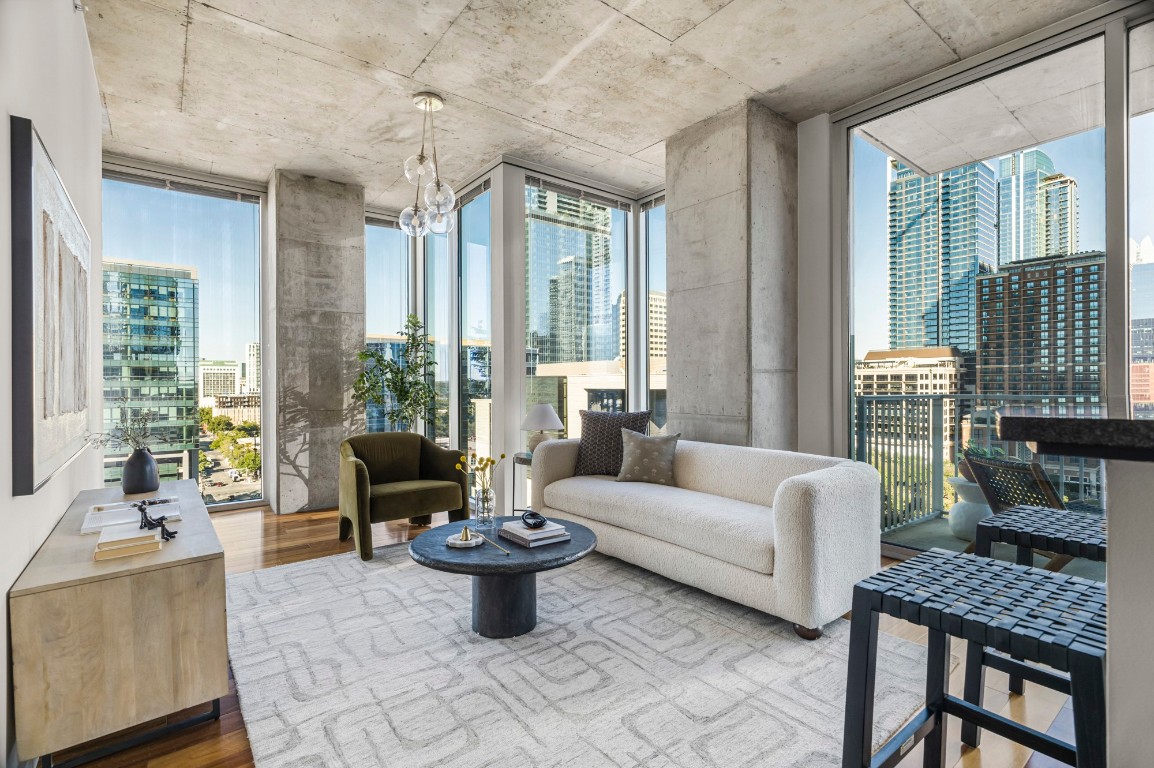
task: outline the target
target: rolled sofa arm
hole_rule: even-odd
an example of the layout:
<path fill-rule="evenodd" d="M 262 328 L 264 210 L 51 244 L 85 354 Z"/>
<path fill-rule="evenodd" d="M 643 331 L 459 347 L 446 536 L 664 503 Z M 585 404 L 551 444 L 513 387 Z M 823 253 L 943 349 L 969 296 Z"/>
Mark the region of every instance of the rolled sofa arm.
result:
<path fill-rule="evenodd" d="M 775 533 L 774 578 L 781 607 L 781 616 L 809 628 L 818 628 L 850 610 L 853 584 L 879 571 L 880 565 L 880 526 L 881 502 L 880 475 L 876 469 L 865 463 L 847 461 L 841 464 L 789 478 L 777 488 L 773 504 Z"/>
<path fill-rule="evenodd" d="M 545 509 L 544 490 L 549 484 L 574 475 L 580 439 L 545 440 L 534 450 L 531 468 L 532 474 L 532 494 L 531 505 L 534 510 Z"/>

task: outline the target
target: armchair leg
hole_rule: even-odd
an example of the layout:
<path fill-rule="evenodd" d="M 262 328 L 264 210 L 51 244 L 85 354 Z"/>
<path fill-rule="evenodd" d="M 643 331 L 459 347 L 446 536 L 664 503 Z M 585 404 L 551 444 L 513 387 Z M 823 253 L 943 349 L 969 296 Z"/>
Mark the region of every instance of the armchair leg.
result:
<path fill-rule="evenodd" d="M 427 526 L 431 525 L 432 519 L 432 515 L 424 515 L 420 516 L 408 518 L 411 525 L 427 527 Z"/>
<path fill-rule="evenodd" d="M 353 534 L 353 529 L 352 522 L 349 518 L 342 516 L 339 519 L 338 539 L 342 542 L 347 541 Z"/>
<path fill-rule="evenodd" d="M 794 624 L 794 632 L 800 637 L 808 641 L 813 641 L 819 639 L 823 633 L 821 628 L 806 628 L 799 624 Z"/>

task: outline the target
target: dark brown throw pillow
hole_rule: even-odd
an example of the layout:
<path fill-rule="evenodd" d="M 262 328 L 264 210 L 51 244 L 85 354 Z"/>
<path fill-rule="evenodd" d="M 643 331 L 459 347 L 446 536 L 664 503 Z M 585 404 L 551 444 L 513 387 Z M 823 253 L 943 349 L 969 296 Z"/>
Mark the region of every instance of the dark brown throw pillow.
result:
<path fill-rule="evenodd" d="M 582 423 L 575 475 L 618 475 L 621 469 L 623 453 L 622 428 L 643 434 L 647 433 L 651 411 L 627 412 L 592 412 L 582 410 L 580 414 Z"/>

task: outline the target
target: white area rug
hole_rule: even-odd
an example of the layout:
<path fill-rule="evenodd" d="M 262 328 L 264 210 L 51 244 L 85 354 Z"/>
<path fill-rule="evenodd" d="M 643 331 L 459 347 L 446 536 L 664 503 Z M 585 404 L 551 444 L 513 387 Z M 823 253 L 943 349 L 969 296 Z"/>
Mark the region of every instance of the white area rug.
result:
<path fill-rule="evenodd" d="M 577 564 L 538 575 L 539 626 L 529 635 L 509 640 L 487 640 L 470 632 L 470 577 L 442 573 L 414 564 L 404 545 L 378 549 L 371 563 L 347 554 L 228 577 L 230 654 L 251 746 L 258 768 L 368 766 L 477 768 L 535 766 L 802 766 L 809 768 L 840 765 L 849 623 L 839 619 L 818 642 L 801 641 L 786 623 L 596 553 Z M 880 644 L 875 715 L 878 744 L 923 705 L 924 651 L 918 644 L 883 635 Z"/>

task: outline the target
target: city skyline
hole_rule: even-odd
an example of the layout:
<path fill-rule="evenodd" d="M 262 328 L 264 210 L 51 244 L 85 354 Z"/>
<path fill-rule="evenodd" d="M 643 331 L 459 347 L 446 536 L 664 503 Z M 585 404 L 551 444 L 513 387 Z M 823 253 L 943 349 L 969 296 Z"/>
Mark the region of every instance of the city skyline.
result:
<path fill-rule="evenodd" d="M 890 349 L 890 323 L 889 246 L 890 158 L 855 133 L 853 142 L 853 208 L 852 238 L 854 265 L 853 295 L 854 299 L 854 357 L 860 360 L 870 350 Z M 1078 207 L 1079 235 L 1078 251 L 1104 250 L 1104 132 L 1101 128 L 1034 147 L 1052 160 L 1055 171 L 1077 180 L 1080 202 Z M 1005 155 L 961 168 L 985 165 L 996 177 L 995 164 Z M 878 295 L 887 296 L 887 302 L 875 301 Z"/>
<path fill-rule="evenodd" d="M 246 344 L 259 339 L 260 200 L 254 196 L 239 202 L 236 195 L 220 196 L 179 191 L 113 179 L 104 179 L 103 253 L 105 262 L 141 262 L 195 268 L 200 286 L 200 356 L 209 359 L 244 361 Z"/>

